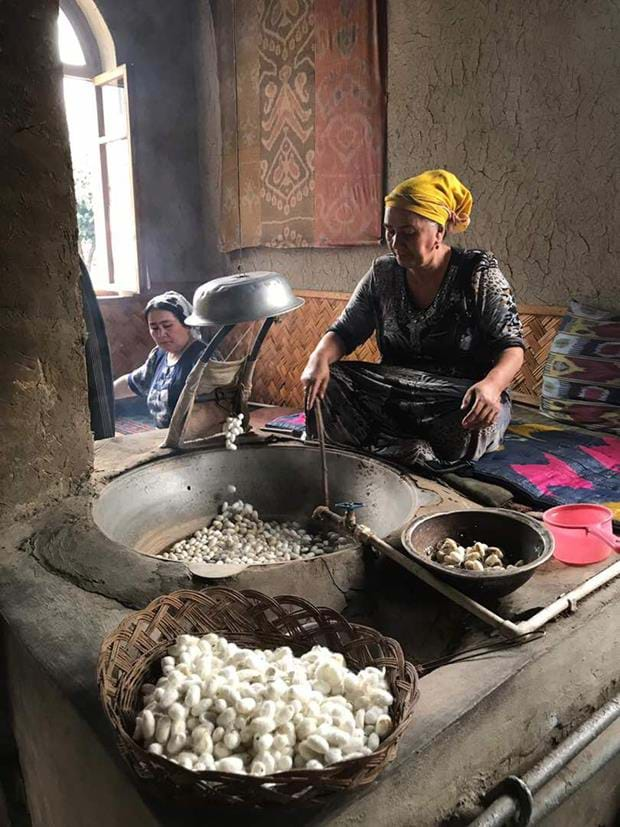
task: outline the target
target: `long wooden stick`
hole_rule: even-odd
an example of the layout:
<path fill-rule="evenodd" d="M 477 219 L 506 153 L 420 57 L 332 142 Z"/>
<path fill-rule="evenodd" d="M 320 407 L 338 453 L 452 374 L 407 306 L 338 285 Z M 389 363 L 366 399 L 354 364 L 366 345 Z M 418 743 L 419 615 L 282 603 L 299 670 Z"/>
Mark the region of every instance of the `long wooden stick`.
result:
<path fill-rule="evenodd" d="M 315 401 L 315 411 L 319 441 L 321 461 L 323 498 L 326 507 L 329 508 L 330 503 L 329 498 L 328 473 L 327 466 L 327 456 L 326 452 L 324 427 L 321 402 L 318 398 Z"/>

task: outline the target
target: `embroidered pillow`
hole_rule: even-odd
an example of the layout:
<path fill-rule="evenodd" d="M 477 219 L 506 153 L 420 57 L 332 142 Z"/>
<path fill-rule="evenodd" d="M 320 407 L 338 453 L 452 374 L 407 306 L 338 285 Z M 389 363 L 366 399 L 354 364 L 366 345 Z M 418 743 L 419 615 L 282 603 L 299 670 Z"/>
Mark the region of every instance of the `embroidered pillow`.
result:
<path fill-rule="evenodd" d="M 620 311 L 606 311 L 572 300 L 552 345 L 544 370 L 541 397 L 541 411 L 551 418 L 577 426 L 611 432 L 620 432 Z"/>

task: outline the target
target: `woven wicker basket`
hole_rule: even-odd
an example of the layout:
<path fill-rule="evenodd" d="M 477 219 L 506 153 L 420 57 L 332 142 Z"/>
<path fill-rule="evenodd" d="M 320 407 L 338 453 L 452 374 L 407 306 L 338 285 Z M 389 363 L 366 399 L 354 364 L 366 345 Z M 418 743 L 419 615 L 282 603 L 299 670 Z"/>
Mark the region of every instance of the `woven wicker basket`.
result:
<path fill-rule="evenodd" d="M 271 598 L 254 591 L 238 591 L 217 587 L 202 591 L 179 591 L 157 599 L 144 609 L 129 616 L 103 641 L 98 664 L 98 681 L 101 700 L 115 731 L 122 754 L 152 793 L 178 805 L 194 806 L 198 804 L 233 805 L 256 808 L 284 805 L 315 805 L 323 802 L 326 796 L 369 784 L 396 755 L 397 744 L 410 719 L 418 694 L 418 676 L 413 666 L 405 661 L 399 644 L 370 628 L 348 623 L 339 613 L 327 608 L 318 608 L 298 597 L 286 596 Z M 395 725 L 392 733 L 369 755 L 338 763 L 322 770 L 293 770 L 262 777 L 214 772 L 193 772 L 144 750 L 131 736 L 141 698 L 140 689 L 143 683 L 159 676 L 159 660 L 177 636 L 183 633 L 204 634 L 214 632 L 241 646 L 251 648 L 274 648 L 287 644 L 299 656 L 318 643 L 343 654 L 349 667 L 356 671 L 368 665 L 386 668 L 386 677 L 395 700 L 390 712 Z"/>

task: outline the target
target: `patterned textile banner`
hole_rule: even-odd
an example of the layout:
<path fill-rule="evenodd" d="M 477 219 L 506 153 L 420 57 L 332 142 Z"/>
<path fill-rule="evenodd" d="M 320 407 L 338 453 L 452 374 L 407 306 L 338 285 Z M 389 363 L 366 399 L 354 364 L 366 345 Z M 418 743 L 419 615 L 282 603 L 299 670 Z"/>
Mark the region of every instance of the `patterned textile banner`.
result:
<path fill-rule="evenodd" d="M 217 45 L 220 86 L 222 144 L 220 246 L 224 251 L 253 246 L 282 247 L 318 247 L 376 244 L 381 236 L 385 100 L 380 65 L 379 0 L 214 0 L 212 4 Z"/>

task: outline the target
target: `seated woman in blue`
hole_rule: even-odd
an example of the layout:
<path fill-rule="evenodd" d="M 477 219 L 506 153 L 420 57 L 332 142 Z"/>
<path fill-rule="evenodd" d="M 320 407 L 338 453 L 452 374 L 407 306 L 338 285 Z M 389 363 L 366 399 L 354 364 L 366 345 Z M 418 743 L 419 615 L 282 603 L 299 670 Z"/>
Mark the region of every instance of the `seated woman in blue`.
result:
<path fill-rule="evenodd" d="M 188 375 L 205 346 L 197 337 L 196 329 L 186 326 L 184 321 L 192 312 L 191 304 L 181 295 L 172 290 L 153 298 L 147 303 L 144 312 L 151 336 L 157 346 L 150 353 L 145 363 L 130 373 L 114 380 L 115 399 L 136 395 L 145 398 L 148 409 L 158 428 L 168 427 L 173 412 Z"/>

